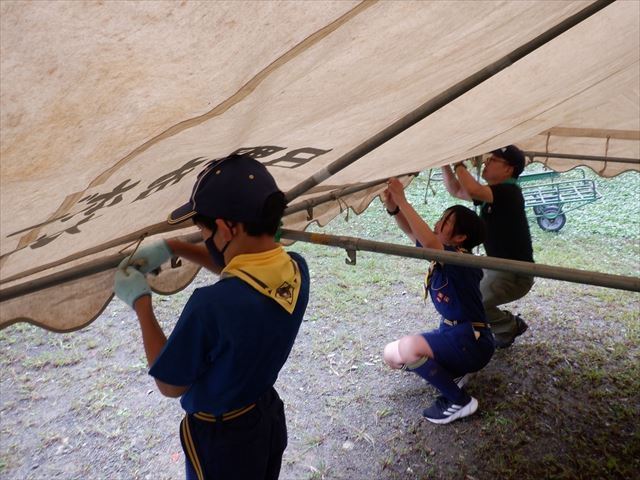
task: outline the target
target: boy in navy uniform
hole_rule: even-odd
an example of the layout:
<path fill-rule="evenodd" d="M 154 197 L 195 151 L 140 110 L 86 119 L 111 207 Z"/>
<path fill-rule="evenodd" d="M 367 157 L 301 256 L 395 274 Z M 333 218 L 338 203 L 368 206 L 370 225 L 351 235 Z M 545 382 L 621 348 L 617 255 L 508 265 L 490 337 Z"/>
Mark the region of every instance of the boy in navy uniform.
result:
<path fill-rule="evenodd" d="M 289 355 L 308 303 L 309 275 L 305 260 L 297 253 L 287 253 L 274 239 L 287 202 L 272 177 L 261 163 L 247 156 L 233 155 L 209 164 L 199 175 L 189 202 L 170 214 L 168 222 L 174 224 L 189 220 L 199 227 L 205 244 L 196 245 L 174 240 L 161 241 L 140 249 L 130 258 L 125 259 L 116 273 L 114 292 L 135 310 L 139 320 L 150 372 L 163 396 L 179 397 L 186 414 L 180 425 L 180 435 L 186 458 L 186 479 L 278 479 L 287 437 L 283 403 L 273 387 L 279 372 Z M 218 283 L 193 291 L 170 337 L 166 338 L 154 315 L 149 287 L 143 274 L 153 271 L 175 255 L 188 259 L 221 275 Z"/>
<path fill-rule="evenodd" d="M 442 393 L 431 406 L 423 410 L 423 416 L 433 423 L 445 424 L 475 413 L 479 403 L 462 388 L 470 374 L 483 368 L 490 360 L 494 352 L 494 340 L 486 320 L 479 287 L 482 276 L 482 269 L 432 262 L 425 280 L 425 295 L 430 297 L 437 312 L 442 316 L 439 328 L 422 334 L 405 336 L 386 345 L 384 352 L 384 361 L 393 369 L 409 369 L 428 381 Z M 402 184 L 396 179 L 391 179 L 385 195 L 385 202 L 388 213 L 394 217 L 399 226 L 417 246 L 467 254 L 483 240 L 485 232 L 483 221 L 470 209 L 458 205 L 447 208 L 432 230 L 406 200 Z"/>
<path fill-rule="evenodd" d="M 533 251 L 529 227 L 525 212 L 523 195 L 516 182 L 525 165 L 525 157 L 521 150 L 512 144 L 494 151 L 486 161 L 482 173 L 487 185 L 479 184 L 467 170 L 463 162 L 456 163 L 452 169 L 448 166 L 442 167 L 443 179 L 448 192 L 458 198 L 474 201 L 474 205 L 481 205 L 481 216 L 487 224 L 487 237 L 484 245 L 486 253 L 490 256 L 522 261 L 533 262 Z M 529 328 L 522 318 L 498 307 L 525 296 L 532 288 L 534 280 L 532 276 L 485 269 L 481 289 L 488 322 L 491 326 L 498 348 L 506 348 L 512 345 L 516 337 L 524 333 Z"/>

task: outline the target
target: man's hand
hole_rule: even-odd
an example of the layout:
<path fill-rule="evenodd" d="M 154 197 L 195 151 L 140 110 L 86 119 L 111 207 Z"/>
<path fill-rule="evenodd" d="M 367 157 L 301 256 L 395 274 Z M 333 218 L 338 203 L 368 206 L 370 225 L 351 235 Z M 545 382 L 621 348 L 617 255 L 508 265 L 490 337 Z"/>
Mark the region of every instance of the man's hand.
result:
<path fill-rule="evenodd" d="M 126 259 L 130 259 L 129 263 L 136 267 L 141 272 L 145 274 L 155 270 L 172 257 L 173 253 L 165 240 L 161 240 L 140 248 L 130 257 Z"/>
<path fill-rule="evenodd" d="M 115 275 L 114 292 L 116 296 L 133 308 L 136 300 L 145 295 L 151 295 L 151 291 L 144 275 L 136 269 L 130 266 L 125 269 L 126 263 L 128 259 L 124 259 L 118 268 Z"/>

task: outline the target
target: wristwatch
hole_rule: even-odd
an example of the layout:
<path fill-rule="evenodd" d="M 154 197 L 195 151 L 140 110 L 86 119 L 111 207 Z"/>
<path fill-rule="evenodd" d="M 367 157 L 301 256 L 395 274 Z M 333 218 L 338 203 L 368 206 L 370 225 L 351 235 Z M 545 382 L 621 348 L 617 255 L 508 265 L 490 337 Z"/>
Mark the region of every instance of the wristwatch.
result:
<path fill-rule="evenodd" d="M 387 209 L 387 213 L 391 216 L 393 216 L 397 215 L 400 211 L 400 207 L 399 206 L 395 206 L 397 207 L 392 211 L 391 211 Z"/>

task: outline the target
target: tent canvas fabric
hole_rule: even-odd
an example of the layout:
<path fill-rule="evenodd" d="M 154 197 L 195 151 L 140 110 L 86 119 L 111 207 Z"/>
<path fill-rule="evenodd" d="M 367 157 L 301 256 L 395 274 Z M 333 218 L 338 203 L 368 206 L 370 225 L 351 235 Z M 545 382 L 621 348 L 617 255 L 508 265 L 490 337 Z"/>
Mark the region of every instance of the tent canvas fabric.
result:
<path fill-rule="evenodd" d="M 1 144 L 0 183 L 0 290 L 30 282 L 119 252 L 145 233 L 154 238 L 177 235 L 165 222 L 168 212 L 187 199 L 196 176 L 207 162 L 240 150 L 265 163 L 283 191 L 288 191 L 416 108 L 592 4 L 584 1 L 295 2 L 146 2 L 4 1 L 0 6 Z M 640 2 L 622 1 L 607 6 L 409 128 L 296 199 L 292 204 L 349 186 L 449 164 L 513 143 L 532 151 L 640 158 Z M 0 327 L 26 320 L 57 332 L 78 329 L 92 321 L 112 298 L 111 270 L 0 303 Z M 347 207 L 361 213 L 383 189 L 380 185 L 313 208 L 312 219 L 305 210 L 285 218 L 285 228 L 304 229 L 312 220 L 323 226 Z M 186 262 L 181 267 L 167 268 L 150 282 L 158 291 L 173 292 L 191 282 L 197 270 Z M 588 163 L 605 177 L 638 168 L 638 164 Z M 547 164 L 560 170 L 574 167 L 580 162 L 550 159 Z"/>

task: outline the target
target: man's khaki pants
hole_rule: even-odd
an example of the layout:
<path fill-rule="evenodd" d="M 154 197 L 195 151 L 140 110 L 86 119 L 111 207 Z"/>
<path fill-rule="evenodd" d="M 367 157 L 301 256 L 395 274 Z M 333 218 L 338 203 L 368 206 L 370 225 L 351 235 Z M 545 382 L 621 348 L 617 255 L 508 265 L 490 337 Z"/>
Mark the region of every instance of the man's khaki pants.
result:
<path fill-rule="evenodd" d="M 499 306 L 521 298 L 527 294 L 533 286 L 534 280 L 531 276 L 485 269 L 483 278 L 480 284 L 480 288 L 487 317 L 498 346 L 512 343 L 519 331 L 515 317 L 511 312 L 497 308 Z"/>

